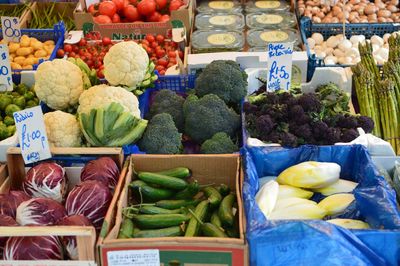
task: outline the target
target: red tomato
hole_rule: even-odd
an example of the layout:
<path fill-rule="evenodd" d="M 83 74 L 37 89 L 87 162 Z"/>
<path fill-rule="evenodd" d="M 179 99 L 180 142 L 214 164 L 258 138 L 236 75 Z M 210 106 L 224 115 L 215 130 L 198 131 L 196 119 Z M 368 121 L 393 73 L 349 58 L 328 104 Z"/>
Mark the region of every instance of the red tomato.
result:
<path fill-rule="evenodd" d="M 159 72 L 160 75 L 165 75 L 166 70 L 165 72 L 165 70 L 162 70 L 160 71 Z"/>
<path fill-rule="evenodd" d="M 145 39 L 141 41 L 141 44 L 144 45 L 149 46 L 149 42 Z"/>
<path fill-rule="evenodd" d="M 155 57 L 150 57 L 150 60 L 154 62 L 155 64 L 157 62 L 157 58 Z"/>
<path fill-rule="evenodd" d="M 117 7 L 114 2 L 110 1 L 104 1 L 99 4 L 99 11 L 100 15 L 104 15 L 109 17 L 112 18 L 113 16 L 117 11 Z"/>
<path fill-rule="evenodd" d="M 92 54 L 88 53 L 85 53 L 85 57 L 89 60 L 92 59 L 93 55 L 92 57 Z"/>
<path fill-rule="evenodd" d="M 151 15 L 147 17 L 147 21 L 152 22 L 158 22 L 161 17 L 161 14 L 159 12 L 155 11 L 155 12 L 151 14 Z"/>
<path fill-rule="evenodd" d="M 153 0 L 142 0 L 142 1 L 138 3 L 137 7 L 140 14 L 144 16 L 149 16 L 156 11 L 156 2 Z"/>
<path fill-rule="evenodd" d="M 93 15 L 97 12 L 97 6 L 95 4 L 91 4 L 88 8 L 88 12 Z"/>
<path fill-rule="evenodd" d="M 164 14 L 164 16 L 163 14 L 159 20 L 159 22 L 168 22 L 170 20 L 170 16 L 166 14 Z"/>
<path fill-rule="evenodd" d="M 87 41 L 83 38 L 82 39 L 81 38 L 78 44 L 78 45 L 82 47 L 82 46 L 86 46 L 87 45 Z"/>
<path fill-rule="evenodd" d="M 67 54 L 68 53 L 72 52 L 72 46 L 69 44 L 65 44 L 64 46 L 64 50 Z"/>
<path fill-rule="evenodd" d="M 133 22 L 138 20 L 140 19 L 140 15 L 136 7 L 132 6 L 133 5 L 129 5 L 125 7 L 123 11 L 123 14 L 129 22 Z"/>
<path fill-rule="evenodd" d="M 183 4 L 181 0 L 171 0 L 169 7 L 169 10 L 170 12 L 174 10 L 178 10 Z"/>
<path fill-rule="evenodd" d="M 156 39 L 159 44 L 160 42 L 160 44 L 164 42 L 164 38 L 165 39 L 163 35 L 159 34 L 156 36 Z"/>
<path fill-rule="evenodd" d="M 166 53 L 165 54 L 165 50 L 161 49 L 157 50 L 156 49 L 156 54 L 158 58 L 164 57 Z"/>
<path fill-rule="evenodd" d="M 98 78 L 104 78 L 104 75 L 103 70 L 99 70 L 98 72 L 97 70 L 97 74 Z"/>
<path fill-rule="evenodd" d="M 128 0 L 130 4 L 132 4 L 136 7 L 137 6 L 138 0 Z"/>
<path fill-rule="evenodd" d="M 148 47 L 146 50 L 146 51 L 148 54 L 152 54 L 153 53 L 153 49 Z"/>
<path fill-rule="evenodd" d="M 86 57 L 83 55 L 81 55 L 80 58 L 84 61 L 86 61 Z"/>
<path fill-rule="evenodd" d="M 120 23 L 121 22 L 120 17 L 117 13 L 113 15 L 112 19 L 112 23 Z"/>
<path fill-rule="evenodd" d="M 115 5 L 117 9 L 117 13 L 119 11 L 122 11 L 124 7 L 124 0 L 112 0 L 112 1 Z"/>
<path fill-rule="evenodd" d="M 102 40 L 102 44 L 104 45 L 108 45 L 112 43 L 110 38 L 108 37 L 103 37 Z"/>
<path fill-rule="evenodd" d="M 176 55 L 175 51 L 169 51 L 168 53 L 168 57 L 171 58 L 175 58 L 176 56 Z"/>
<path fill-rule="evenodd" d="M 143 44 L 141 44 L 143 49 L 147 51 L 148 47 L 147 45 L 142 43 Z"/>
<path fill-rule="evenodd" d="M 154 35 L 150 34 L 147 34 L 145 37 L 145 41 L 146 39 L 149 43 L 153 43 L 155 40 L 155 39 Z"/>
<path fill-rule="evenodd" d="M 69 57 L 75 57 L 76 55 L 76 53 L 75 52 L 71 52 L 69 55 Z"/>
<path fill-rule="evenodd" d="M 112 21 L 110 17 L 105 15 L 100 15 L 98 16 L 93 18 L 94 22 L 98 24 L 105 24 L 112 23 Z"/>
<path fill-rule="evenodd" d="M 72 48 L 73 52 L 78 53 L 79 51 L 79 49 L 77 45 L 73 45 Z"/>
<path fill-rule="evenodd" d="M 84 50 L 80 50 L 78 54 L 81 56 L 85 55 L 86 51 Z"/>
<path fill-rule="evenodd" d="M 158 45 L 158 43 L 156 42 L 152 42 L 150 46 L 151 46 L 151 48 L 155 49 Z"/>
<path fill-rule="evenodd" d="M 167 0 L 154 0 L 156 1 L 157 9 L 159 10 L 164 9 L 167 5 Z"/>
<path fill-rule="evenodd" d="M 92 68 L 94 63 L 93 64 L 93 60 L 89 59 L 86 61 L 86 64 L 90 67 L 88 68 Z"/>
<path fill-rule="evenodd" d="M 161 58 L 157 60 L 157 65 L 163 66 L 163 67 L 167 66 L 169 62 L 168 61 L 168 60 L 164 58 Z"/>
<path fill-rule="evenodd" d="M 159 72 L 163 70 L 165 71 L 165 67 L 161 65 L 158 65 L 154 68 Z"/>
<path fill-rule="evenodd" d="M 171 58 L 169 59 L 170 63 L 175 64 L 177 63 L 176 58 Z"/>
<path fill-rule="evenodd" d="M 56 55 L 58 58 L 63 58 L 65 54 L 65 53 L 63 49 L 58 49 Z"/>

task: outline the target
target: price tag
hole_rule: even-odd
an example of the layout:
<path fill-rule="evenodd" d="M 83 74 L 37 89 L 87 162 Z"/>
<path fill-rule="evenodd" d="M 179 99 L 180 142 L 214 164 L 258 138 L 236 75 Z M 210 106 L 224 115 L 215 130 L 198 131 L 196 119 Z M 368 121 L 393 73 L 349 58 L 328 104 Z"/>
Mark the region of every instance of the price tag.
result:
<path fill-rule="evenodd" d="M 14 112 L 13 116 L 15 121 L 16 128 L 18 135 L 21 150 L 25 164 L 27 164 L 47 159 L 51 157 L 48 140 L 44 123 L 43 114 L 40 106 L 37 106 L 30 108 L 22 110 L 23 111 Z"/>
<path fill-rule="evenodd" d="M 267 84 L 267 91 L 273 91 L 282 89 L 285 90 L 289 90 L 291 81 L 292 59 L 293 47 L 293 43 L 269 43 L 268 46 L 267 62 L 268 64 L 267 71 L 268 75 Z"/>
<path fill-rule="evenodd" d="M 147 250 L 131 250 L 115 251 L 111 251 L 107 252 L 108 265 L 113 266 L 160 266 L 160 261 L 159 250 L 155 249 L 149 249 Z"/>
<path fill-rule="evenodd" d="M 7 42 L 11 41 L 14 42 L 19 42 L 21 36 L 20 25 L 20 21 L 19 17 L 9 17 L 3 16 L 1 17 L 2 29 L 3 39 Z"/>
<path fill-rule="evenodd" d="M 96 4 L 100 2 L 100 0 L 85 0 L 86 8 L 87 10 L 91 4 Z"/>
<path fill-rule="evenodd" d="M 12 76 L 10 63 L 9 56 L 9 52 L 7 44 L 0 44 L 0 91 L 13 91 Z"/>

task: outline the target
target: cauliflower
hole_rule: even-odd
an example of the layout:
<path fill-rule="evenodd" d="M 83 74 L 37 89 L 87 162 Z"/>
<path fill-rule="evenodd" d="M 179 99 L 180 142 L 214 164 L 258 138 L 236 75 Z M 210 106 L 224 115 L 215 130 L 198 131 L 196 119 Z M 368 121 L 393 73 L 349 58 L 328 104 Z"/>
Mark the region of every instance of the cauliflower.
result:
<path fill-rule="evenodd" d="M 58 110 L 64 110 L 77 104 L 80 96 L 84 89 L 81 69 L 74 64 L 66 60 L 60 59 L 56 59 L 52 61 L 47 61 L 39 65 L 39 66 L 35 74 L 35 87 L 34 87 L 36 94 L 39 99 L 47 104 L 50 108 Z"/>
<path fill-rule="evenodd" d="M 92 87 L 82 93 L 79 99 L 78 113 L 89 113 L 91 109 L 94 109 L 106 107 L 113 102 L 120 103 L 123 107 L 125 112 L 130 112 L 134 117 L 141 118 L 140 113 L 138 100 L 136 96 L 130 92 L 120 87 L 115 87 L 102 84 Z"/>
<path fill-rule="evenodd" d="M 47 135 L 49 142 L 51 146 L 60 147 L 77 147 L 81 146 L 81 138 L 82 134 L 81 132 L 79 123 L 74 115 L 60 111 L 55 111 L 44 114 L 44 121 Z"/>
<path fill-rule="evenodd" d="M 107 81 L 112 85 L 122 85 L 134 88 L 136 87 L 138 83 L 142 82 L 145 76 L 149 62 L 149 58 L 146 51 L 139 45 L 133 41 L 127 41 L 118 43 L 112 46 L 107 53 L 104 58 L 104 74 Z"/>

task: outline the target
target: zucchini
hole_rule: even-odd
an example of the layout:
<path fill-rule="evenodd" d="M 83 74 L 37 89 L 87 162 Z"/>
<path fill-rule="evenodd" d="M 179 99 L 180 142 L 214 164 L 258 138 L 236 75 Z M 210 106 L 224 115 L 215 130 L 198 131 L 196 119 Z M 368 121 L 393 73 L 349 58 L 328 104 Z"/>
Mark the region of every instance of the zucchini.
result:
<path fill-rule="evenodd" d="M 210 222 L 216 226 L 218 227 L 222 227 L 222 224 L 220 219 L 218 215 L 218 211 L 216 211 L 218 210 L 214 211 L 210 219 Z"/>
<path fill-rule="evenodd" d="M 163 175 L 147 172 L 139 172 L 138 175 L 139 179 L 140 179 L 146 182 L 162 186 L 162 187 L 171 189 L 176 190 L 181 190 L 185 189 L 188 185 L 186 181 L 179 178 Z"/>
<path fill-rule="evenodd" d="M 131 238 L 133 237 L 134 225 L 133 221 L 131 219 L 125 218 L 122 223 L 120 228 L 119 233 L 117 238 L 120 239 L 124 239 Z"/>
<path fill-rule="evenodd" d="M 140 213 L 145 214 L 177 214 L 181 213 L 182 210 L 180 209 L 171 210 L 158 207 L 154 206 L 142 206 L 139 210 Z"/>
<path fill-rule="evenodd" d="M 176 193 L 174 197 L 176 199 L 192 199 L 199 191 L 199 185 L 197 181 L 193 181 L 195 182 L 190 183 L 185 189 Z"/>
<path fill-rule="evenodd" d="M 178 209 L 182 207 L 192 206 L 196 206 L 200 201 L 199 199 L 195 199 L 191 200 L 161 200 L 156 202 L 155 205 L 156 206 L 162 208 L 173 210 L 174 209 Z"/>
<path fill-rule="evenodd" d="M 197 236 L 199 232 L 200 228 L 200 221 L 203 221 L 207 213 L 209 205 L 209 201 L 208 200 L 204 200 L 198 204 L 194 212 L 195 215 L 193 215 L 188 224 L 187 229 L 186 227 L 185 237 L 190 237 Z"/>
<path fill-rule="evenodd" d="M 150 186 L 141 180 L 134 180 L 129 186 L 139 195 L 136 195 L 140 198 L 140 193 L 142 194 L 143 198 L 146 202 L 153 202 L 165 199 L 171 198 L 175 193 L 174 191 L 162 188 L 155 188 Z"/>
<path fill-rule="evenodd" d="M 191 175 L 191 171 L 189 168 L 183 167 L 175 167 L 177 168 L 168 169 L 163 171 L 155 172 L 156 174 L 179 178 L 189 178 Z"/>
<path fill-rule="evenodd" d="M 132 219 L 137 226 L 141 229 L 157 229 L 179 225 L 189 220 L 189 216 L 188 215 L 178 214 L 156 214 L 152 215 L 144 214 L 141 214 L 137 215 L 133 215 Z"/>
<path fill-rule="evenodd" d="M 210 206 L 213 208 L 217 208 L 221 202 L 222 198 L 222 197 L 218 190 L 215 188 L 211 186 L 207 187 L 206 186 L 203 190 L 205 195 L 208 199 L 209 203 L 210 201 Z"/>
<path fill-rule="evenodd" d="M 218 212 L 219 217 L 223 225 L 230 226 L 232 226 L 234 222 L 234 218 L 232 210 L 233 205 L 235 201 L 235 196 L 234 194 L 230 194 L 223 198 L 223 199 L 219 207 Z"/>
<path fill-rule="evenodd" d="M 144 238 L 163 237 L 181 236 L 183 235 L 183 231 L 181 227 L 179 226 L 171 226 L 173 227 L 161 228 L 163 229 L 147 230 L 140 230 L 134 233 L 134 237 L 137 238 Z"/>
<path fill-rule="evenodd" d="M 203 223 L 201 226 L 201 230 L 204 236 L 215 237 L 222 237 L 227 238 L 228 236 L 218 227 L 211 223 Z"/>

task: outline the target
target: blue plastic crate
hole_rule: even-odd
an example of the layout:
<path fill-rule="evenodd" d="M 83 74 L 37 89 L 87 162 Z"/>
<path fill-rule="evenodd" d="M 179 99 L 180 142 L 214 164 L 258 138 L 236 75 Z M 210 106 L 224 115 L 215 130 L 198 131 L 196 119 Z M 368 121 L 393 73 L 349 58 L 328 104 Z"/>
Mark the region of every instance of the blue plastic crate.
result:
<path fill-rule="evenodd" d="M 159 76 L 158 80 L 156 82 L 155 86 L 156 90 L 165 89 L 174 90 L 172 91 L 184 93 L 189 89 L 193 89 L 195 85 L 195 80 L 196 76 L 192 74 L 188 74 L 190 75 L 183 75 L 163 76 Z"/>
<path fill-rule="evenodd" d="M 307 38 L 311 37 L 312 33 L 321 33 L 325 40 L 329 37 L 335 35 L 343 33 L 343 25 L 340 23 L 332 23 L 328 24 L 318 23 L 314 23 L 307 17 L 302 17 L 300 20 L 300 27 L 301 37 L 304 44 L 306 48 L 308 59 L 307 81 L 310 81 L 315 71 L 316 67 L 325 67 L 323 60 L 310 53 L 310 49 L 308 45 Z M 345 29 L 345 34 L 347 38 L 349 38 L 354 35 L 364 35 L 368 39 L 375 35 L 382 36 L 386 33 L 391 33 L 400 30 L 400 24 L 396 23 L 354 23 L 350 24 L 346 24 Z M 334 66 L 345 67 L 350 65 L 336 65 Z"/>

